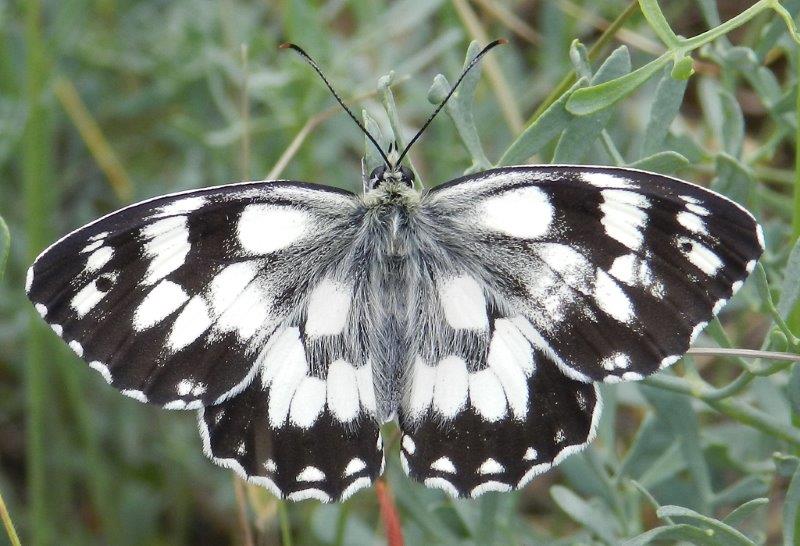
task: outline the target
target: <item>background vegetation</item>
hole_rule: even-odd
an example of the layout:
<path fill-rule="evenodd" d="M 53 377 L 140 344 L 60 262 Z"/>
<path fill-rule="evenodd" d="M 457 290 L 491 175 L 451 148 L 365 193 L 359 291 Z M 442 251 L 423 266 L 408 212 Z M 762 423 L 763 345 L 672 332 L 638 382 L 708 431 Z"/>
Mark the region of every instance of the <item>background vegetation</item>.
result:
<path fill-rule="evenodd" d="M 381 544 L 387 541 L 378 499 L 392 499 L 407 544 L 456 544 L 795 544 L 800 534 L 800 368 L 790 360 L 800 351 L 800 249 L 800 171 L 796 165 L 799 57 L 791 28 L 800 0 L 670 0 L 659 7 L 655 0 L 451 0 L 287 0 L 282 2 L 217 0 L 14 0 L 0 3 L 0 217 L 0 324 L 0 487 L 2 520 L 29 544 Z M 445 118 L 436 121 L 410 156 L 427 186 L 491 165 L 534 161 L 634 165 L 704 183 L 748 206 L 764 225 L 768 248 L 760 268 L 695 345 L 711 348 L 644 382 L 604 387 L 605 411 L 595 445 L 517 493 L 456 502 L 404 479 L 395 456 L 389 457 L 385 486 L 363 491 L 342 505 L 280 504 L 264 490 L 244 484 L 203 457 L 192 413 L 162 411 L 119 396 L 68 351 L 33 313 L 23 294 L 24 272 L 33 257 L 59 235 L 130 201 L 172 191 L 240 180 L 282 177 L 320 182 L 356 190 L 360 184 L 364 140 L 304 63 L 274 46 L 287 39 L 305 46 L 355 108 L 369 111 L 369 126 L 408 139 L 446 88 L 459 71 L 471 40 L 483 44 L 496 37 L 510 38 L 510 45 L 493 51 L 463 87 Z"/>

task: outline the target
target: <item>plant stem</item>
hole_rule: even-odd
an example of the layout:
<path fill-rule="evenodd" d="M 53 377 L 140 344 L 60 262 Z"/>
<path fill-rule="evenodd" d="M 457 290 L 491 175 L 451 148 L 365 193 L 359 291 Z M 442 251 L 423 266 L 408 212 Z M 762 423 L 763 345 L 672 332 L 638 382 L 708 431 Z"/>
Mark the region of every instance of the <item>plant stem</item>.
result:
<path fill-rule="evenodd" d="M 633 0 L 628 6 L 607 28 L 589 50 L 587 54 L 589 60 L 594 60 L 599 54 L 603 47 L 612 40 L 617 32 L 624 24 L 638 9 L 638 0 Z M 559 83 L 553 90 L 540 104 L 525 124 L 527 127 L 537 120 L 547 108 L 569 89 L 576 80 L 576 74 L 572 69 Z"/>
<path fill-rule="evenodd" d="M 6 531 L 12 546 L 20 546 L 20 542 L 11 518 L 1 494 L 0 495 L 0 516 L 6 529 Z"/>
<path fill-rule="evenodd" d="M 293 542 L 292 540 L 291 525 L 288 513 L 287 505 L 286 501 L 278 499 L 278 511 L 280 523 L 281 535 L 281 546 L 292 546 Z"/>

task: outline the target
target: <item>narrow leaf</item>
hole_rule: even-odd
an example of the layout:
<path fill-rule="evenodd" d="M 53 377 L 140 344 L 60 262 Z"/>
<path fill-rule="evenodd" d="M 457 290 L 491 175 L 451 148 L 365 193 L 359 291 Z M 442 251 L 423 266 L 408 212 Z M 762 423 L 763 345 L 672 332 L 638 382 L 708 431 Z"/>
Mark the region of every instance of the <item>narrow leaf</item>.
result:
<path fill-rule="evenodd" d="M 670 61 L 670 57 L 666 54 L 630 73 L 607 82 L 595 85 L 578 90 L 570 97 L 567 103 L 567 110 L 576 115 L 588 115 L 607 108 L 631 93 L 643 84 Z"/>
<path fill-rule="evenodd" d="M 663 506 L 657 511 L 659 517 L 685 518 L 690 520 L 697 525 L 703 527 L 712 532 L 718 546 L 754 546 L 756 544 L 739 531 L 728 525 L 712 517 L 706 516 L 688 508 L 671 505 Z"/>
<path fill-rule="evenodd" d="M 705 530 L 686 524 L 678 524 L 654 528 L 622 543 L 621 546 L 643 546 L 651 544 L 657 541 L 671 540 L 676 541 L 685 541 L 690 544 L 694 544 L 698 546 L 719 546 L 712 534 Z"/>
<path fill-rule="evenodd" d="M 657 87 L 651 106 L 650 114 L 644 136 L 641 155 L 651 155 L 660 149 L 668 133 L 670 125 L 677 114 L 683 99 L 687 84 L 687 80 L 676 80 L 665 70 Z"/>
<path fill-rule="evenodd" d="M 778 312 L 785 320 L 789 317 L 796 305 L 800 296 L 800 240 L 795 242 L 790 254 L 784 272 L 784 276 L 780 291 L 780 298 L 777 305 Z"/>
<path fill-rule="evenodd" d="M 641 159 L 629 165 L 631 167 L 664 174 L 673 174 L 689 166 L 690 162 L 685 156 L 673 151 L 662 151 Z"/>
<path fill-rule="evenodd" d="M 566 103 L 572 92 L 584 85 L 587 80 L 582 78 L 578 81 L 557 100 L 550 105 L 537 119 L 526 128 L 508 148 L 498 162 L 497 166 L 521 164 L 538 152 L 561 132 L 575 117 L 566 110 Z"/>
<path fill-rule="evenodd" d="M 658 4 L 657 0 L 639 0 L 639 5 L 641 10 L 647 21 L 656 34 L 667 46 L 672 47 L 680 43 L 680 39 L 674 34 Z"/>
<path fill-rule="evenodd" d="M 739 506 L 728 514 L 722 521 L 728 525 L 733 526 L 741 524 L 744 521 L 760 508 L 769 504 L 769 499 L 765 497 L 753 499 Z"/>
<path fill-rule="evenodd" d="M 2 280 L 4 273 L 6 264 L 10 250 L 10 233 L 7 225 L 2 216 L 0 216 L 0 280 Z"/>
<path fill-rule="evenodd" d="M 796 543 L 795 539 L 800 537 L 800 465 L 798 465 L 787 490 L 783 510 L 783 524 L 784 546 L 794 546 Z"/>
<path fill-rule="evenodd" d="M 619 530 L 616 525 L 616 520 L 594 503 L 590 504 L 570 490 L 562 486 L 553 486 L 550 490 L 551 496 L 561 509 L 575 521 L 594 531 L 600 538 L 610 544 L 618 543 Z"/>

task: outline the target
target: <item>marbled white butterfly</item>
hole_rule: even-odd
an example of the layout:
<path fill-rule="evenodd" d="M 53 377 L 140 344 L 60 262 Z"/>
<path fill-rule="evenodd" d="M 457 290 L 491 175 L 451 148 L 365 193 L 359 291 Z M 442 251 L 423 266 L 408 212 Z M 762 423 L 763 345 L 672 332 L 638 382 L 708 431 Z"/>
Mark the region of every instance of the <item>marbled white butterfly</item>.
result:
<path fill-rule="evenodd" d="M 287 499 L 344 500 L 379 477 L 385 464 L 379 424 L 396 418 L 402 433 L 400 460 L 409 477 L 458 497 L 516 489 L 593 440 L 601 405 L 595 382 L 637 380 L 675 363 L 751 272 L 764 246 L 761 228 L 746 210 L 719 194 L 674 178 L 630 169 L 584 166 L 524 166 L 499 168 L 456 179 L 425 192 L 414 190 L 412 173 L 400 164 L 406 152 L 386 154 L 378 148 L 386 164 L 371 173 L 362 195 L 301 182 L 272 181 L 235 184 L 157 197 L 119 210 L 70 233 L 41 254 L 27 273 L 27 292 L 39 313 L 78 355 L 124 395 L 171 409 L 197 410 L 204 451 L 215 462 Z M 497 42 L 485 47 L 463 74 Z"/>

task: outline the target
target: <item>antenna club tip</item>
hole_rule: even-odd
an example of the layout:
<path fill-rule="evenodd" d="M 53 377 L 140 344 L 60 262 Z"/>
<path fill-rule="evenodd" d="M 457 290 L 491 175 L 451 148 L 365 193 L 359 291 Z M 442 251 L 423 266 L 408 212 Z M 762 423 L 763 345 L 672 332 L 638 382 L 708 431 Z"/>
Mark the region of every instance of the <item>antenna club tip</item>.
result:
<path fill-rule="evenodd" d="M 509 41 L 508 40 L 504 38 L 499 38 L 501 39 L 496 40 L 497 44 L 500 45 L 505 45 L 509 43 Z"/>
<path fill-rule="evenodd" d="M 278 49 L 285 49 L 292 48 L 293 44 L 292 44 L 288 42 L 285 42 L 278 45 Z"/>

